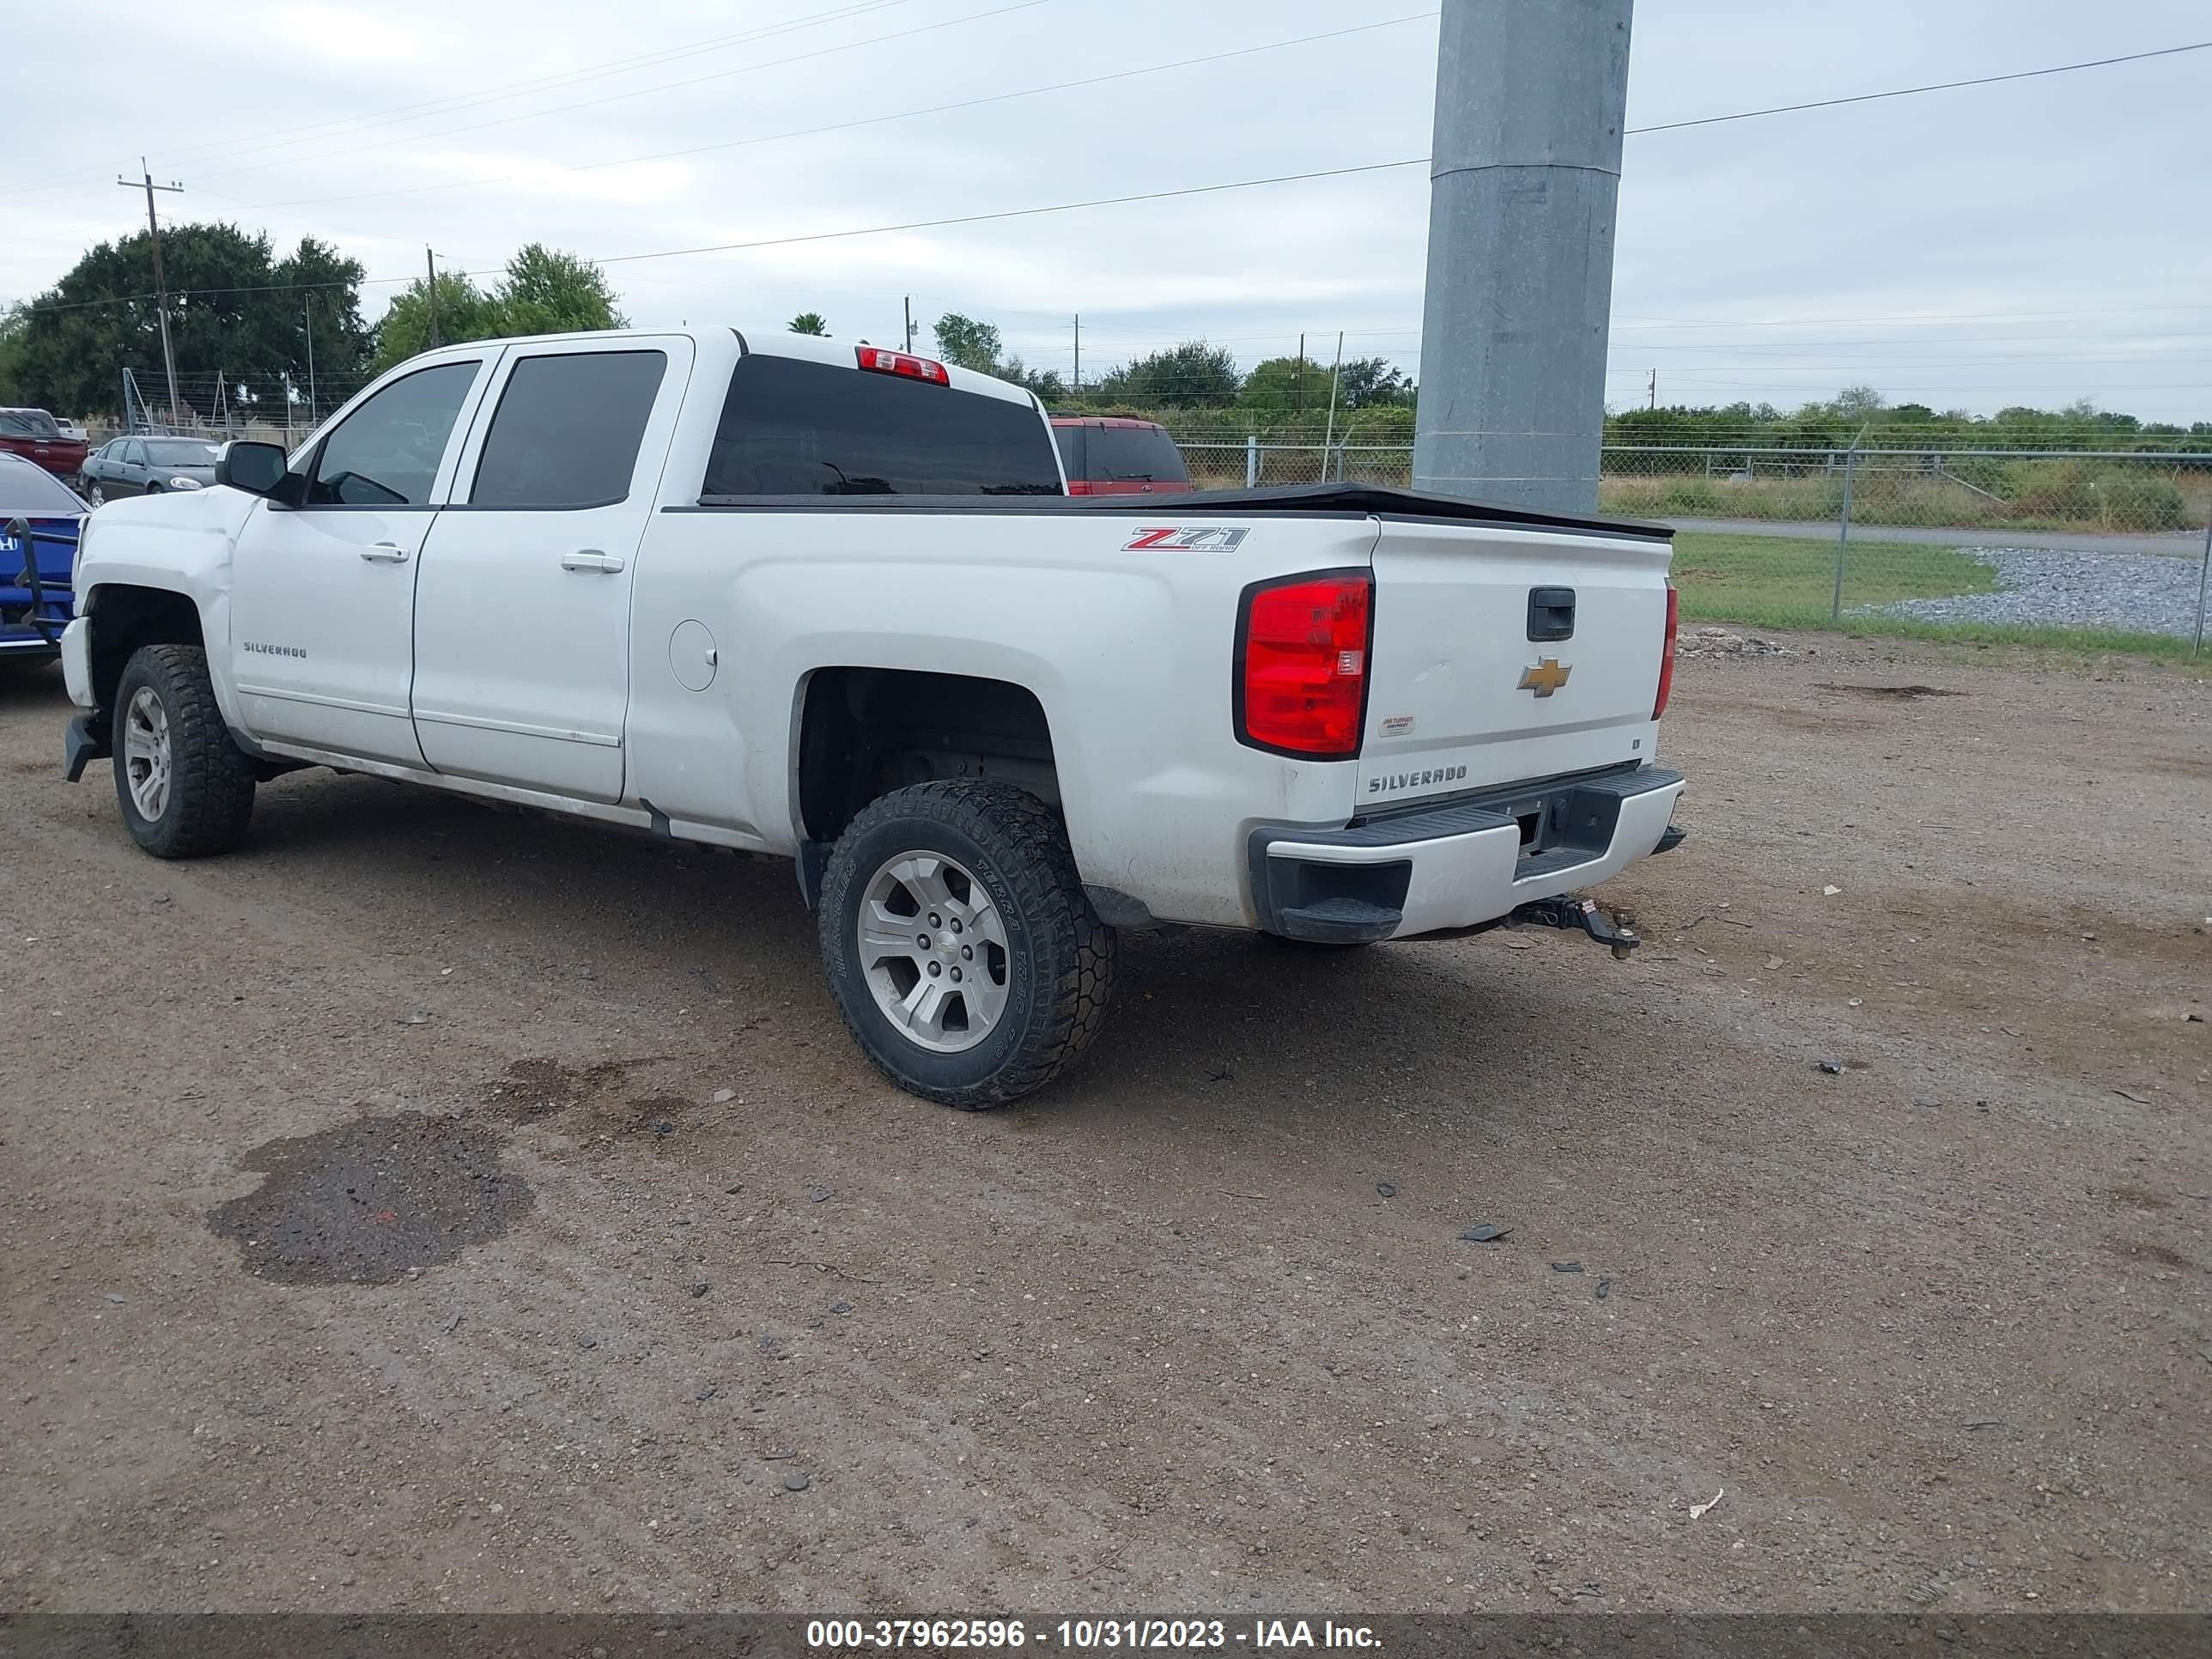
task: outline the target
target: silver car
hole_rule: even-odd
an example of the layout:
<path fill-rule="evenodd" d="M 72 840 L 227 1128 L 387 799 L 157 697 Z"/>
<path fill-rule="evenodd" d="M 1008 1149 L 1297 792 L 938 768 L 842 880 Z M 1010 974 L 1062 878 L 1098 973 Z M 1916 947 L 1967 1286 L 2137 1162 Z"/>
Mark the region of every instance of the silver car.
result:
<path fill-rule="evenodd" d="M 95 507 L 105 501 L 127 495 L 201 489 L 212 484 L 218 444 L 200 439 L 160 436 L 126 436 L 114 440 L 87 457 L 82 471 L 82 494 Z"/>

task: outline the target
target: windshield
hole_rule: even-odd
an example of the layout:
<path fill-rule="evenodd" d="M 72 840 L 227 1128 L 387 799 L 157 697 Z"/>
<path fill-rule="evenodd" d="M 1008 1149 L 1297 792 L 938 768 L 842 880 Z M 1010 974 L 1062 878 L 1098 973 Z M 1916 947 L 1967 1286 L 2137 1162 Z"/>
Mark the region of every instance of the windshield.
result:
<path fill-rule="evenodd" d="M 62 435 L 52 417 L 44 410 L 21 409 L 0 410 L 0 436 L 50 440 Z"/>
<path fill-rule="evenodd" d="M 167 467 L 212 467 L 217 456 L 217 446 L 212 443 L 186 440 L 147 440 L 146 446 L 151 465 Z"/>
<path fill-rule="evenodd" d="M 40 467 L 13 457 L 0 456 L 0 523 L 16 516 L 76 516 L 86 512 L 85 505 L 65 486 Z"/>

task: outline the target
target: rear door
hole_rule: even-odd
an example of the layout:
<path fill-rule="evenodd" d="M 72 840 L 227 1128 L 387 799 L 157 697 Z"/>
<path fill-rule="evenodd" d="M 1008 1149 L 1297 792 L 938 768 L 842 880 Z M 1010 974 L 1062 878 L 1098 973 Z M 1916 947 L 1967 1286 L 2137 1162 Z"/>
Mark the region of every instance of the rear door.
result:
<path fill-rule="evenodd" d="M 603 803 L 620 799 L 624 780 L 623 727 L 629 692 L 629 629 L 634 565 L 648 521 L 694 354 L 688 337 L 673 336 L 563 342 L 511 349 L 461 457 L 453 503 L 441 518 L 424 553 L 416 597 L 413 713 L 423 757 L 439 771 Z"/>
<path fill-rule="evenodd" d="M 112 469 L 107 482 L 107 492 L 111 495 L 143 493 L 149 474 L 144 442 L 138 440 L 129 440 L 124 446 L 118 465 Z"/>
<path fill-rule="evenodd" d="M 1652 719 L 1665 636 L 1670 545 L 1666 539 L 1384 520 L 1373 561 L 1376 588 L 1369 702 L 1358 786 L 1359 810 L 1652 758 L 1656 727 Z"/>

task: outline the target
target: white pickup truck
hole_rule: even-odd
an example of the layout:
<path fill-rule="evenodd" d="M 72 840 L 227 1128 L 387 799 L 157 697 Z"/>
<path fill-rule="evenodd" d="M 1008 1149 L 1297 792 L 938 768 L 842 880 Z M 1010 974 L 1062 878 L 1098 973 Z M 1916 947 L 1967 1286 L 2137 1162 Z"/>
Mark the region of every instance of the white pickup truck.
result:
<path fill-rule="evenodd" d="M 1051 1080 L 1097 1032 L 1115 979 L 1116 930 L 1167 923 L 1249 929 L 1328 947 L 1475 931 L 1515 919 L 1583 927 L 1623 955 L 1634 941 L 1572 893 L 1668 845 L 1681 776 L 1653 765 L 1675 631 L 1668 532 L 1342 485 L 1138 499 L 1068 497 L 1046 410 L 1022 388 L 885 348 L 703 328 L 476 342 L 416 357 L 368 386 L 289 456 L 270 444 L 227 445 L 210 489 L 107 503 L 86 523 L 62 654 L 71 698 L 68 775 L 111 757 L 123 819 L 145 851 L 170 859 L 228 851 L 245 836 L 258 781 L 314 764 L 555 811 L 685 840 L 795 859 L 836 995 L 860 1046 L 900 1086 L 962 1108 L 1000 1105 Z"/>

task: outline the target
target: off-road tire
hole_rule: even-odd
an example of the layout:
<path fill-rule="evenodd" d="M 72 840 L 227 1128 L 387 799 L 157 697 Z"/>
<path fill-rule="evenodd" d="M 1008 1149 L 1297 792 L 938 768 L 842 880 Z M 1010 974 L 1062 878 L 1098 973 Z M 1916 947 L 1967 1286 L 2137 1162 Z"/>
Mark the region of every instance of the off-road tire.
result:
<path fill-rule="evenodd" d="M 246 835 L 253 805 L 255 781 L 252 763 L 233 742 L 218 707 L 203 648 L 177 643 L 142 647 L 127 663 L 115 694 L 112 743 L 118 799 L 126 827 L 140 848 L 159 859 L 185 859 L 213 855 L 235 849 Z M 131 706 L 141 688 L 151 689 L 167 718 L 171 769 L 167 799 L 158 818 L 148 819 L 132 798 L 125 757 L 125 724 Z"/>
<path fill-rule="evenodd" d="M 880 798 L 858 814 L 835 844 L 825 873 L 818 914 L 820 944 L 827 975 L 848 1028 L 872 1063 L 901 1089 L 960 1109 L 983 1110 L 1006 1105 L 1051 1083 L 1084 1051 L 1103 1024 L 1116 973 L 1116 935 L 1098 916 L 1082 889 L 1060 817 L 1036 797 L 1006 784 L 946 780 L 908 787 Z M 995 1029 L 974 1048 L 954 1053 L 932 1052 L 901 1032 L 878 1007 L 857 957 L 856 924 L 866 884 L 885 861 L 906 852 L 934 852 L 956 860 L 981 880 L 1005 921 L 1009 1000 Z"/>

